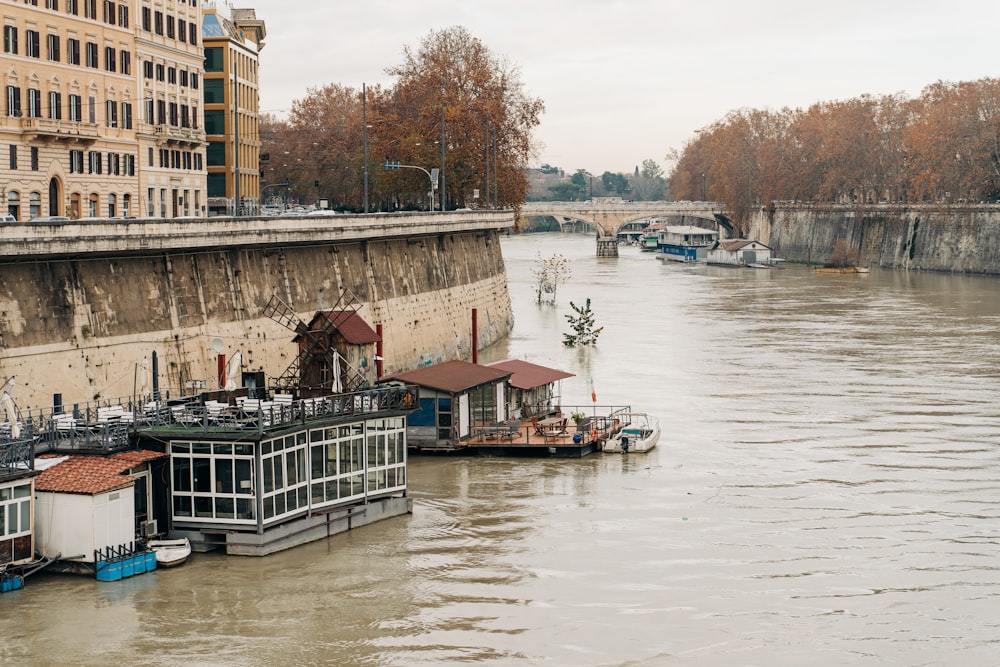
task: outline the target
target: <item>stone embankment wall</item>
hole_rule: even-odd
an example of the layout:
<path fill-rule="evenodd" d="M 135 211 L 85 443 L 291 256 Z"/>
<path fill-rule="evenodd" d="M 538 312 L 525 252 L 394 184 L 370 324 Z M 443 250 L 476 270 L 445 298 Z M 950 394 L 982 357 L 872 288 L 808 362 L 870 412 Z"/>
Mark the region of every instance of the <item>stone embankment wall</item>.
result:
<path fill-rule="evenodd" d="M 49 407 L 58 392 L 66 405 L 102 398 L 132 396 L 142 383 L 142 360 L 157 352 L 160 388 L 180 388 L 190 381 L 204 380 L 209 389 L 217 388 L 217 356 L 212 347 L 213 339 L 222 339 L 227 359 L 240 350 L 245 371 L 263 370 L 268 379 L 281 376 L 297 356 L 292 331 L 264 314 L 272 294 L 276 294 L 307 322 L 316 310 L 348 306 L 355 308 L 372 327 L 383 325 L 385 374 L 431 362 L 460 358 L 471 360 L 472 308 L 478 308 L 479 346 L 487 347 L 509 333 L 513 320 L 498 232 L 491 228 L 434 235 L 283 246 L 222 248 L 129 254 L 4 261 L 0 267 L 0 376 L 16 378 L 15 398 L 21 408 Z M 371 359 L 366 372 L 374 380 L 375 360 Z"/>
<path fill-rule="evenodd" d="M 900 207 L 882 205 L 869 207 L 837 206 L 793 206 L 761 211 L 754 216 L 748 236 L 762 241 L 772 248 L 776 256 L 790 261 L 824 263 L 829 259 L 837 242 L 842 239 L 858 250 L 860 266 L 891 269 L 922 270 L 1000 275 L 1000 205 L 963 205 L 949 206 L 923 205 Z"/>

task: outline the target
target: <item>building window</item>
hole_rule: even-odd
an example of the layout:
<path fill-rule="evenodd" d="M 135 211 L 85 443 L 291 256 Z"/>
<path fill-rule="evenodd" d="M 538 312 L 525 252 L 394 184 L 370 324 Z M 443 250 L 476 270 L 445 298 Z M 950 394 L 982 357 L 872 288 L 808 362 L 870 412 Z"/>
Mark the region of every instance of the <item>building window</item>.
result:
<path fill-rule="evenodd" d="M 189 87 L 189 74 L 187 70 L 182 69 L 179 73 L 179 77 L 180 85 L 184 87 Z"/>
<path fill-rule="evenodd" d="M 207 187 L 208 197 L 226 197 L 226 173 L 207 173 Z"/>
<path fill-rule="evenodd" d="M 189 40 L 188 40 L 191 45 L 197 45 L 197 30 L 196 25 L 193 21 L 188 25 L 189 31 Z"/>
<path fill-rule="evenodd" d="M 96 98 L 91 95 L 88 99 L 88 121 L 91 125 L 96 123 Z"/>
<path fill-rule="evenodd" d="M 172 101 L 169 105 L 169 124 L 174 127 L 178 126 L 179 122 L 178 109 L 178 104 Z"/>
<path fill-rule="evenodd" d="M 58 11 L 58 0 L 46 0 L 46 8 Z"/>
<path fill-rule="evenodd" d="M 120 50 L 120 73 L 127 75 L 131 75 L 131 55 L 129 51 L 125 50 Z"/>
<path fill-rule="evenodd" d="M 49 93 L 49 119 L 61 120 L 62 118 L 61 93 L 53 91 Z"/>
<path fill-rule="evenodd" d="M 165 100 L 157 100 L 157 124 L 162 125 L 166 124 L 166 104 Z"/>
<path fill-rule="evenodd" d="M 131 208 L 131 198 L 130 194 L 125 193 L 122 198 L 122 215 L 125 217 L 129 217 Z"/>
<path fill-rule="evenodd" d="M 206 79 L 204 85 L 204 102 L 207 104 L 224 103 L 225 80 L 221 79 Z"/>
<path fill-rule="evenodd" d="M 221 135 L 225 133 L 225 112 L 222 110 L 206 110 L 205 115 L 205 128 L 206 134 L 213 135 Z"/>
<path fill-rule="evenodd" d="M 27 53 L 28 56 L 36 58 L 40 58 L 40 36 L 39 32 L 30 29 L 26 31 Z"/>
<path fill-rule="evenodd" d="M 94 151 L 88 151 L 88 173 L 102 174 L 102 164 L 101 153 Z"/>
<path fill-rule="evenodd" d="M 150 218 L 155 216 L 155 190 L 152 188 L 147 188 L 147 214 Z M 150 164 L 152 165 L 152 161 Z"/>
<path fill-rule="evenodd" d="M 178 19 L 178 40 L 183 43 L 187 43 L 187 27 L 186 22 L 182 19 Z"/>
<path fill-rule="evenodd" d="M 191 74 L 191 88 L 195 89 L 199 89 L 199 75 L 193 71 Z"/>
<path fill-rule="evenodd" d="M 158 64 L 155 66 L 156 74 L 156 80 L 161 82 L 165 80 L 165 66 L 162 64 Z"/>
<path fill-rule="evenodd" d="M 194 153 L 194 169 L 198 171 L 203 171 L 203 158 L 201 153 Z"/>
<path fill-rule="evenodd" d="M 4 27 L 4 49 L 5 53 L 14 54 L 18 54 L 18 31 L 16 26 L 6 25 Z"/>
<path fill-rule="evenodd" d="M 82 119 L 82 98 L 76 94 L 69 94 L 69 120 L 75 122 L 80 122 Z"/>
<path fill-rule="evenodd" d="M 226 144 L 223 142 L 210 142 L 207 147 L 206 152 L 207 164 L 210 166 L 225 166 L 226 148 Z"/>
<path fill-rule="evenodd" d="M 39 118 L 42 116 L 41 109 L 41 91 L 37 89 L 28 89 L 28 117 Z"/>
<path fill-rule="evenodd" d="M 21 99 L 21 89 L 15 86 L 7 86 L 6 90 L 7 110 L 7 115 L 10 117 L 20 117 L 22 114 Z"/>
<path fill-rule="evenodd" d="M 19 193 L 16 191 L 10 191 L 8 194 L 8 213 L 13 216 L 16 220 L 20 220 L 20 202 Z"/>
<path fill-rule="evenodd" d="M 0 539 L 7 540 L 17 537 L 28 536 L 32 534 L 31 511 L 31 480 L 0 488 Z"/>
<path fill-rule="evenodd" d="M 108 127 L 117 127 L 118 125 L 117 103 L 111 99 L 106 102 L 106 119 Z"/>
<path fill-rule="evenodd" d="M 89 41 L 86 45 L 86 66 L 90 68 L 99 68 L 98 57 L 98 45 Z"/>
<path fill-rule="evenodd" d="M 47 54 L 48 60 L 55 62 L 60 61 L 60 40 L 58 35 L 50 34 L 47 37 Z"/>
<path fill-rule="evenodd" d="M 142 30 L 149 32 L 151 31 L 151 9 L 148 7 L 142 7 L 141 17 Z"/>
<path fill-rule="evenodd" d="M 41 196 L 39 192 L 36 191 L 29 194 L 29 212 L 30 218 L 41 216 Z"/>
<path fill-rule="evenodd" d="M 133 129 L 133 119 L 132 104 L 129 102 L 121 102 L 121 109 L 122 127 L 125 129 Z"/>
<path fill-rule="evenodd" d="M 111 72 L 116 72 L 116 51 L 114 47 L 108 46 L 105 49 L 105 70 Z"/>
<path fill-rule="evenodd" d="M 18 154 L 16 145 L 9 145 L 9 170 L 16 170 L 18 167 Z"/>
<path fill-rule="evenodd" d="M 145 122 L 148 124 L 153 124 L 154 122 L 153 102 L 154 102 L 151 98 L 147 98 L 144 100 L 145 116 Z"/>
<path fill-rule="evenodd" d="M 127 28 L 129 27 L 129 12 L 127 4 L 121 4 L 118 9 L 118 23 L 120 27 Z"/>
<path fill-rule="evenodd" d="M 185 105 L 180 106 L 181 116 L 181 127 L 187 128 L 190 127 L 190 116 L 189 107 Z"/>
<path fill-rule="evenodd" d="M 159 11 L 154 11 L 154 28 L 153 32 L 158 35 L 163 35 L 163 12 Z"/>
<path fill-rule="evenodd" d="M 174 67 L 168 67 L 167 70 L 167 83 L 172 84 L 176 84 L 177 80 L 177 69 Z"/>
<path fill-rule="evenodd" d="M 114 25 L 116 21 L 115 3 L 108 0 L 104 0 L 103 7 L 103 14 L 104 22 L 111 25 Z"/>
<path fill-rule="evenodd" d="M 99 213 L 99 203 L 97 194 L 92 194 L 89 196 L 88 209 L 88 217 L 98 217 Z"/>
<path fill-rule="evenodd" d="M 205 58 L 205 72 L 223 72 L 223 53 L 222 48 L 217 47 L 204 48 Z"/>
<path fill-rule="evenodd" d="M 69 151 L 70 173 L 83 173 L 83 151 L 74 149 Z"/>
<path fill-rule="evenodd" d="M 74 65 L 80 65 L 80 40 L 73 38 L 67 38 L 68 63 Z"/>
<path fill-rule="evenodd" d="M 67 13 L 74 15 L 78 15 L 78 0 L 66 0 L 66 9 Z"/>
<path fill-rule="evenodd" d="M 108 217 L 111 218 L 115 217 L 117 214 L 117 197 L 114 193 L 108 195 Z"/>
<path fill-rule="evenodd" d="M 177 518 L 213 522 L 218 520 L 253 525 L 256 521 L 254 491 L 257 487 L 254 474 L 254 445 L 242 443 L 224 443 L 172 442 L 169 447 L 171 463 L 172 515 Z M 273 478 L 273 457 L 267 461 Z M 280 479 L 286 478 L 282 469 Z"/>
<path fill-rule="evenodd" d="M 171 39 L 175 39 L 175 18 L 171 15 L 166 16 L 166 29 L 167 37 Z"/>
<path fill-rule="evenodd" d="M 83 0 L 84 6 L 84 15 L 86 18 L 95 19 L 96 17 L 96 0 Z"/>
<path fill-rule="evenodd" d="M 30 147 L 30 167 L 31 171 L 39 171 L 39 148 L 32 146 L 34 147 Z"/>

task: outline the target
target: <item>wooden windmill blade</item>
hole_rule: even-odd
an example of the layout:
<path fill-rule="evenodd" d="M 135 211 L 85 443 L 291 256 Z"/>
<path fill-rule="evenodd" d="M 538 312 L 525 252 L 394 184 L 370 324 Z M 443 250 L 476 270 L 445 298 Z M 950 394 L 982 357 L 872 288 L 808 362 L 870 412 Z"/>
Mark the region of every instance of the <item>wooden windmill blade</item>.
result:
<path fill-rule="evenodd" d="M 304 334 L 308 329 L 307 324 L 299 318 L 293 309 L 276 294 L 273 294 L 264 309 L 264 315 L 277 322 L 286 328 L 300 335 Z"/>

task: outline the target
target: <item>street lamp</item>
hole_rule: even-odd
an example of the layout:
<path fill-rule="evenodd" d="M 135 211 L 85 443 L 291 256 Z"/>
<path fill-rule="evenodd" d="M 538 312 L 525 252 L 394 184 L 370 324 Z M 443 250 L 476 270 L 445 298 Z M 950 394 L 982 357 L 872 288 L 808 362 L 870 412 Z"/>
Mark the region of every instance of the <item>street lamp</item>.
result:
<path fill-rule="evenodd" d="M 387 159 L 384 164 L 384 170 L 398 170 L 404 168 L 420 170 L 428 176 L 431 188 L 429 194 L 430 212 L 435 211 L 434 196 L 434 190 L 436 189 L 438 176 L 438 169 L 434 168 L 429 171 L 424 168 L 419 166 L 402 164 L 397 160 L 389 160 Z"/>

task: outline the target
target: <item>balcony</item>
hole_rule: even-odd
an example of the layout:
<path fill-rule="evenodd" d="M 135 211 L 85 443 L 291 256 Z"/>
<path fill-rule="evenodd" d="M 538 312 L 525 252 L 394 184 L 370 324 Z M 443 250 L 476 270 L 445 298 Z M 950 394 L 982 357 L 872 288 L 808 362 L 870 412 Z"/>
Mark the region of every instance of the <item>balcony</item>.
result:
<path fill-rule="evenodd" d="M 21 128 L 27 141 L 37 139 L 90 144 L 96 141 L 101 135 L 96 124 L 31 117 L 21 118 Z"/>
<path fill-rule="evenodd" d="M 155 126 L 154 134 L 158 145 L 172 145 L 189 147 L 194 148 L 205 144 L 205 138 L 204 131 L 199 128 L 179 127 L 162 124 Z"/>

